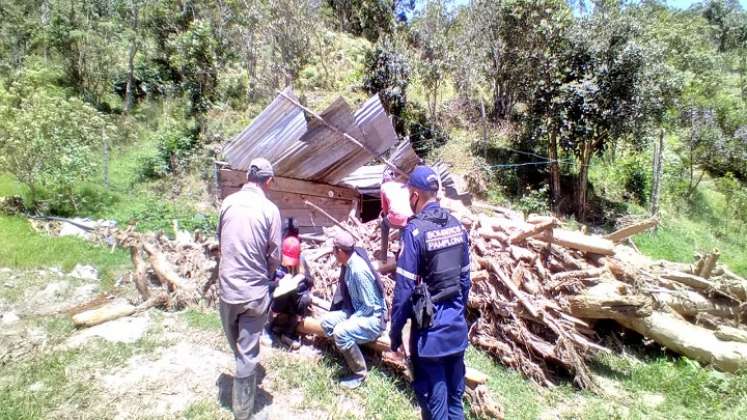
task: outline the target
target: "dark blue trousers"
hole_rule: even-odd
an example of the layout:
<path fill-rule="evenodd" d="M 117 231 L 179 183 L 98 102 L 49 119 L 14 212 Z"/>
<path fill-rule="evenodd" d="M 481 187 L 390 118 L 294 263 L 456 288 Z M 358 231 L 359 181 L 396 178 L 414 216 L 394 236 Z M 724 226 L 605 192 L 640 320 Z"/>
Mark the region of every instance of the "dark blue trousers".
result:
<path fill-rule="evenodd" d="M 411 358 L 414 374 L 413 388 L 420 407 L 423 420 L 464 420 L 464 412 L 462 400 L 465 387 L 465 375 L 464 352 L 460 352 L 456 354 L 437 358 L 427 358 L 414 355 Z"/>

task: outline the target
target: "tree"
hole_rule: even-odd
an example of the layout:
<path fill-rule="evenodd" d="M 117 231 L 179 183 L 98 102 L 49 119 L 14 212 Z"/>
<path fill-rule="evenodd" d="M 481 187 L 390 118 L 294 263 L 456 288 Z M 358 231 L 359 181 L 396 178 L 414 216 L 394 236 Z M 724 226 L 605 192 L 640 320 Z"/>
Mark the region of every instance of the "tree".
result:
<path fill-rule="evenodd" d="M 739 2 L 735 0 L 710 0 L 703 5 L 703 15 L 711 25 L 718 43 L 718 48 L 721 53 L 728 50 L 732 45 L 733 32 L 737 29 L 736 26 L 737 22 L 735 16 L 740 8 Z"/>
<path fill-rule="evenodd" d="M 448 10 L 449 2 L 444 0 L 429 0 L 424 7 L 423 11 L 413 25 L 414 35 L 419 53 L 417 69 L 419 75 L 427 92 L 429 113 L 431 118 L 436 118 L 438 105 L 438 96 L 441 86 L 451 68 L 451 53 L 454 49 L 450 32 L 453 26 L 453 19 Z"/>
<path fill-rule="evenodd" d="M 510 118 L 516 104 L 527 104 L 531 99 L 533 87 L 532 82 L 542 79 L 538 73 L 542 71 L 545 58 L 543 51 L 549 39 L 564 28 L 570 16 L 570 10 L 565 2 L 557 0 L 532 1 L 528 0 L 475 0 L 469 10 L 467 19 L 469 23 L 463 25 L 472 35 L 466 54 L 475 54 L 482 63 L 483 78 L 489 83 L 492 93 L 493 116 L 497 119 Z"/>
<path fill-rule="evenodd" d="M 327 0 L 326 4 L 337 18 L 337 24 L 340 29 L 351 33 L 357 36 L 362 36 L 374 43 L 378 41 L 381 36 L 391 34 L 395 26 L 395 12 L 401 8 L 413 8 L 414 1 L 380 0 Z"/>
<path fill-rule="evenodd" d="M 205 124 L 203 120 L 205 115 L 210 108 L 215 97 L 215 91 L 218 81 L 218 69 L 216 63 L 217 59 L 215 53 L 216 45 L 209 22 L 202 20 L 194 20 L 186 31 L 182 33 L 174 40 L 175 52 L 171 57 L 171 64 L 180 71 L 182 80 L 181 85 L 183 90 L 187 93 L 189 101 L 188 116 L 196 118 L 199 128 L 203 129 Z"/>
<path fill-rule="evenodd" d="M 592 156 L 622 140 L 634 140 L 640 137 L 650 116 L 644 113 L 648 105 L 643 101 L 647 96 L 643 94 L 645 70 L 649 58 L 645 49 L 636 40 L 640 30 L 632 18 L 613 7 L 598 8 L 592 15 L 579 20 L 569 35 L 570 47 L 563 66 L 565 73 L 557 90 L 557 95 L 554 99 L 558 121 L 553 126 L 562 147 L 572 153 L 576 158 L 578 172 L 575 207 L 578 219 L 584 221 L 587 201 L 588 173 Z"/>
<path fill-rule="evenodd" d="M 123 22 L 124 33 L 128 43 L 127 64 L 127 74 L 125 91 L 124 112 L 128 114 L 133 106 L 134 96 L 133 92 L 135 80 L 134 74 L 135 68 L 134 62 L 137 52 L 141 45 L 140 34 L 140 25 L 142 4 L 142 0 L 121 0 L 117 7 L 120 18 Z"/>
<path fill-rule="evenodd" d="M 269 15 L 268 28 L 273 54 L 273 61 L 278 67 L 276 74 L 284 75 L 283 83 L 287 85 L 296 80 L 300 71 L 308 61 L 309 57 L 308 51 L 311 46 L 312 34 L 317 28 L 319 17 L 311 1 L 307 0 L 270 0 L 268 5 Z M 280 87 L 280 83 L 275 80 L 274 87 Z"/>
<path fill-rule="evenodd" d="M 401 117 L 407 103 L 407 87 L 409 83 L 410 71 L 410 66 L 405 56 L 395 49 L 391 42 L 384 41 L 377 44 L 375 48 L 366 54 L 365 65 L 365 74 L 363 84 L 364 90 L 372 94 L 379 94 L 383 104 L 388 113 L 393 116 L 395 127 L 400 134 L 405 132 L 404 122 Z"/>
<path fill-rule="evenodd" d="M 117 61 L 117 50 L 111 46 L 118 40 L 119 35 L 111 23 L 115 11 L 110 2 L 97 3 L 79 0 L 50 0 L 50 21 L 45 34 L 47 41 L 64 65 L 66 82 L 89 102 L 101 107 L 105 95 L 111 91 L 111 84 Z"/>
<path fill-rule="evenodd" d="M 48 80 L 57 76 L 37 67 L 26 70 L 25 74 L 16 74 L 16 79 L 7 91 L 0 88 L 0 170 L 8 172 L 29 188 L 31 207 L 37 206 L 38 191 L 42 188 L 60 195 L 63 201 L 69 201 L 76 210 L 77 205 L 73 189 L 79 183 L 89 178 L 94 172 L 96 166 L 92 159 L 93 148 L 97 145 L 103 130 L 108 129 L 103 116 L 90 106 L 76 98 L 66 96 L 64 92 L 48 84 L 38 84 L 40 80 Z"/>

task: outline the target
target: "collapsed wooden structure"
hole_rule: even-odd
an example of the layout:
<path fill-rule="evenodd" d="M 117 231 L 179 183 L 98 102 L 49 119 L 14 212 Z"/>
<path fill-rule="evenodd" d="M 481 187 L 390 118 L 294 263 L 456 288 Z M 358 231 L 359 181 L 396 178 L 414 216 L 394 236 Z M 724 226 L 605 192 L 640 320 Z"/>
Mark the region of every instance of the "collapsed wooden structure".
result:
<path fill-rule="evenodd" d="M 276 175 L 269 197 L 279 206 L 282 219 L 292 217 L 303 232 L 321 232 L 321 228 L 332 226 L 331 221 L 303 204 L 307 201 L 314 203 L 339 220 L 345 220 L 349 214 L 364 219 L 378 210 L 366 207 L 367 203 L 373 202 L 373 207 L 378 207 L 377 199 L 383 170 L 387 165 L 404 174 L 409 173 L 420 161 L 408 141 L 399 141 L 390 119 L 377 95 L 372 96 L 354 112 L 343 98 L 338 98 L 319 115 L 302 105 L 289 88 L 279 94 L 247 128 L 225 145 L 222 151 L 223 160 L 216 162 L 215 173 L 217 198 L 220 200 L 239 190 L 246 181 L 246 171 L 253 157 L 263 157 L 272 162 Z M 459 196 L 444 164 L 438 164 L 444 190 L 451 196 Z"/>

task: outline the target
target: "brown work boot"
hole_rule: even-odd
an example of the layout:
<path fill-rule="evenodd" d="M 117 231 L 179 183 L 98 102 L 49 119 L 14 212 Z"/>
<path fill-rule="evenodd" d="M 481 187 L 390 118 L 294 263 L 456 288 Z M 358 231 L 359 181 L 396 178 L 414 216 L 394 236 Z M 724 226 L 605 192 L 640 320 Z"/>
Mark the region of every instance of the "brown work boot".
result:
<path fill-rule="evenodd" d="M 345 388 L 350 389 L 354 389 L 359 387 L 363 383 L 367 376 L 367 369 L 365 360 L 361 351 L 358 345 L 353 345 L 352 347 L 346 350 L 341 350 L 347 364 L 353 373 L 353 374 L 342 378 L 340 385 Z"/>

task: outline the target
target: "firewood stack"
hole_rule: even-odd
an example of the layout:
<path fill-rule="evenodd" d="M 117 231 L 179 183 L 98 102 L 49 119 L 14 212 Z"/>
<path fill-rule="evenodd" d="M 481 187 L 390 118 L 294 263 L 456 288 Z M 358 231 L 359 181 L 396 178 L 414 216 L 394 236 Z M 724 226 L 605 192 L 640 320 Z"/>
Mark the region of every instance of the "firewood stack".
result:
<path fill-rule="evenodd" d="M 747 333 L 743 323 L 747 298 L 747 281 L 717 263 L 718 251 L 703 256 L 693 265 L 651 260 L 624 243 L 632 236 L 655 226 L 658 221 L 651 219 L 633 222 L 604 237 L 561 228 L 557 219 L 544 216 L 524 217 L 507 209 L 489 206 L 478 215 L 458 203 L 442 200 L 470 233 L 472 262 L 472 288 L 469 299 L 470 337 L 472 344 L 493 354 L 501 363 L 519 371 L 538 384 L 550 387 L 563 377 L 571 377 L 580 388 L 596 389 L 587 362 L 598 352 L 611 352 L 601 345 L 594 323 L 596 319 L 612 319 L 677 352 L 722 370 L 731 371 L 747 366 L 747 347 L 743 348 Z M 315 279 L 314 294 L 322 299 L 330 300 L 340 273 L 331 253 L 331 238 L 324 242 L 304 242 L 304 251 Z M 377 257 L 380 244 L 378 222 L 361 223 L 351 218 L 341 226 L 359 238 L 358 244 Z M 394 284 L 391 264 L 383 264 L 382 276 L 390 303 Z M 325 232 L 328 238 L 333 236 L 336 227 Z M 675 328 L 666 323 L 673 320 L 679 322 Z M 398 244 L 395 240 L 392 247 L 395 252 Z M 693 345 L 692 340 L 706 344 Z"/>

